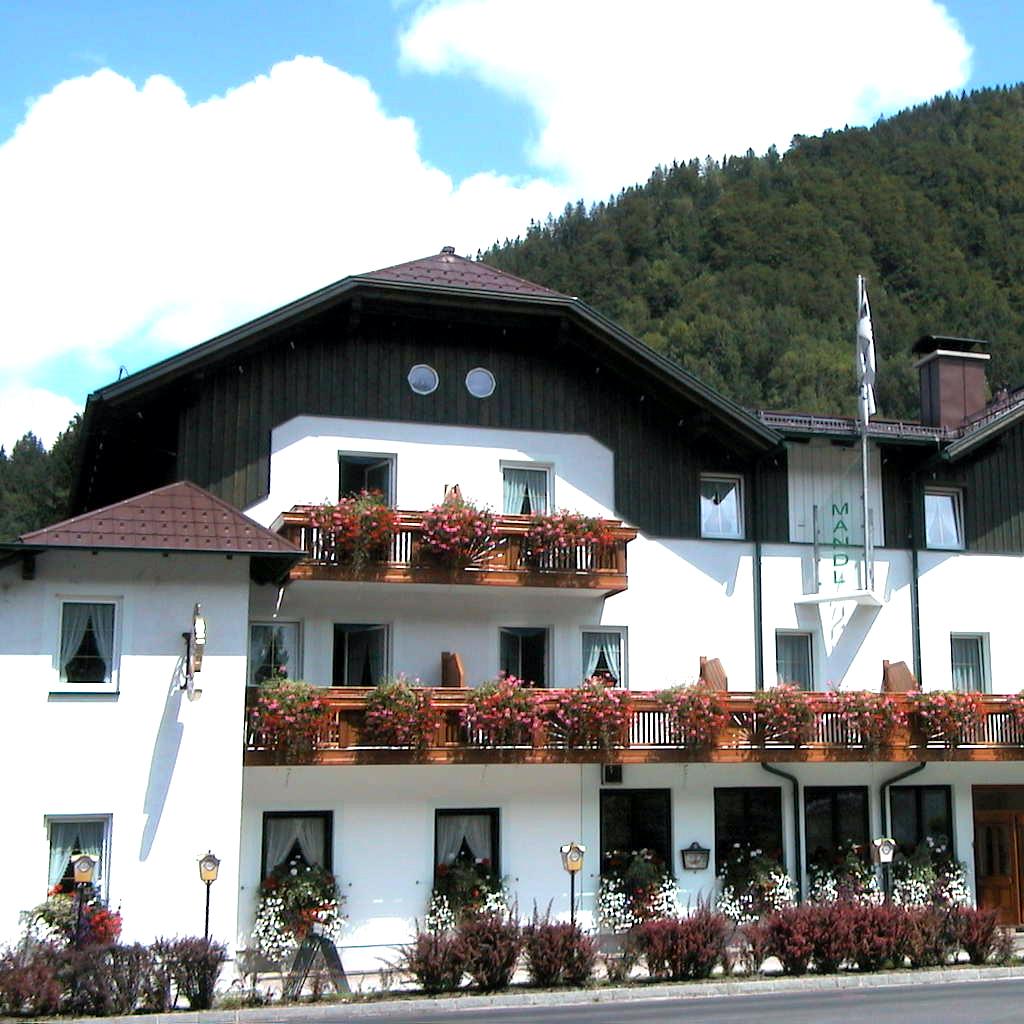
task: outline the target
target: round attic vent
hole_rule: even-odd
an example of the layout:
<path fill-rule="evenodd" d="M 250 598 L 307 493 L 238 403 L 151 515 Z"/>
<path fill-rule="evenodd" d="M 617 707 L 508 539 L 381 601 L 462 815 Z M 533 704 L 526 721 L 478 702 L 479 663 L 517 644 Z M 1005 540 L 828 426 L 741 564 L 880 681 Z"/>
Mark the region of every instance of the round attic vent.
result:
<path fill-rule="evenodd" d="M 486 398 L 493 394 L 496 386 L 494 375 L 484 367 L 476 367 L 469 371 L 465 380 L 466 387 L 470 394 L 479 399 Z"/>
<path fill-rule="evenodd" d="M 434 368 L 426 364 L 416 364 L 410 369 L 407 379 L 410 387 L 413 392 L 420 395 L 429 395 L 437 389 L 439 382 L 438 374 Z"/>

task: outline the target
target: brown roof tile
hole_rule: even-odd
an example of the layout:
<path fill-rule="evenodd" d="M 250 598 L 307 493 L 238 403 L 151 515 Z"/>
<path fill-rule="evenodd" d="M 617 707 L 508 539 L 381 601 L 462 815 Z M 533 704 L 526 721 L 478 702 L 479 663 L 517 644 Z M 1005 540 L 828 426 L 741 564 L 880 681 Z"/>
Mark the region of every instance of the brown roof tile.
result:
<path fill-rule="evenodd" d="M 432 286 L 445 286 L 511 294 L 545 296 L 566 298 L 563 294 L 473 260 L 457 255 L 447 247 L 439 254 L 359 275 L 358 277 Z"/>
<path fill-rule="evenodd" d="M 192 483 L 185 481 L 172 484 L 24 535 L 20 538 L 23 543 L 36 547 L 80 547 L 102 549 L 118 548 L 135 550 L 192 551 L 288 556 L 302 553 L 288 541 L 250 519 L 234 507 Z"/>

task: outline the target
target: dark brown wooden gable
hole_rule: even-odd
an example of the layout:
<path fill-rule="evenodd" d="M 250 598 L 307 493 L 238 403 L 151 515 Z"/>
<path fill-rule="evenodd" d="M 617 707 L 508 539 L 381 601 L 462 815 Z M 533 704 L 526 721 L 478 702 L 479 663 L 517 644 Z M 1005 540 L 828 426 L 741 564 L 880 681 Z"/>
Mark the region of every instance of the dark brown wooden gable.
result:
<path fill-rule="evenodd" d="M 263 345 L 104 413 L 96 443 L 103 445 L 89 470 L 87 505 L 93 507 L 178 479 L 189 479 L 242 509 L 268 493 L 271 430 L 300 414 L 586 434 L 615 453 L 616 514 L 655 536 L 694 537 L 698 535 L 698 481 L 701 471 L 752 473 L 754 456 L 722 424 L 714 412 L 682 399 L 667 398 L 624 361 L 619 365 L 605 350 L 599 357 L 585 332 L 556 315 L 384 305 L 372 302 L 341 305 L 280 333 Z M 432 396 L 415 396 L 405 381 L 410 366 L 425 361 L 439 370 L 440 386 Z M 479 401 L 468 394 L 463 381 L 468 370 L 480 364 L 494 372 L 499 386 L 491 398 Z M 774 484 L 772 519 L 787 522 L 784 484 Z M 752 513 L 748 503 L 748 536 L 752 536 Z"/>

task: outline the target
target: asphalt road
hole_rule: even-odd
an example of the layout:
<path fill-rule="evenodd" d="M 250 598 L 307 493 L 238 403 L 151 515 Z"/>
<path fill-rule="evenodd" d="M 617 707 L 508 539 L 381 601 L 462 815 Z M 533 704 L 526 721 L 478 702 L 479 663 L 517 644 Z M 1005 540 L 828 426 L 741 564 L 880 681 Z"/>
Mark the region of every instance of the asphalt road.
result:
<path fill-rule="evenodd" d="M 510 1008 L 486 1008 L 438 1009 L 410 1004 L 407 1011 L 389 1012 L 374 1018 L 360 1017 L 360 1021 L 377 1020 L 391 1024 L 434 1024 L 447 1016 L 456 1024 L 654 1024 L 677 1022 L 688 1024 L 874 1024 L 1012 1024 L 1024 1024 L 1024 979 L 1011 979 L 999 981 L 797 993 L 766 993 L 754 996 L 733 996 L 698 999 L 644 999 L 635 997 L 619 1002 Z M 341 1005 L 335 1012 L 317 1013 L 317 1024 L 351 1020 Z M 291 1017 L 290 1024 L 301 1018 Z"/>

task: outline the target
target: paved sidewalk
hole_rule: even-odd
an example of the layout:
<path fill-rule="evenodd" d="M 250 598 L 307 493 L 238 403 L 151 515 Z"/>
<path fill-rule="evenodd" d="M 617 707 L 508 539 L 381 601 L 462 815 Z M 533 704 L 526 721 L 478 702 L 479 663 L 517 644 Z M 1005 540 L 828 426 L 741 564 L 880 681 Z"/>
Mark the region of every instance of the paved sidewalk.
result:
<path fill-rule="evenodd" d="M 516 990 L 488 995 L 470 994 L 432 998 L 415 996 L 397 999 L 365 999 L 348 1002 L 334 1000 L 315 1003 L 219 1010 L 100 1018 L 62 1019 L 60 1024 L 96 1024 L 100 1020 L 113 1024 L 271 1024 L 330 1019 L 381 1019 L 418 1012 L 433 1016 L 459 1011 L 539 1006 L 575 1005 L 621 1001 L 664 999 L 690 999 L 778 993 L 814 992 L 848 989 L 911 987 L 916 985 L 961 984 L 982 981 L 1024 979 L 1024 966 L 1000 967 L 961 966 L 943 969 L 883 972 L 868 974 L 848 973 L 799 977 L 763 977 L 755 979 L 668 983 L 638 983 L 627 986 L 561 990 Z"/>

